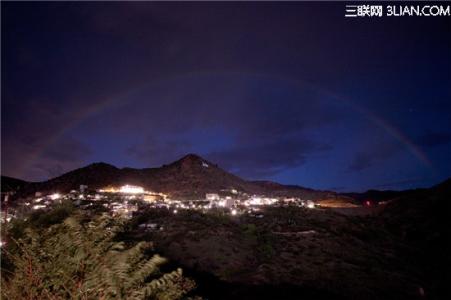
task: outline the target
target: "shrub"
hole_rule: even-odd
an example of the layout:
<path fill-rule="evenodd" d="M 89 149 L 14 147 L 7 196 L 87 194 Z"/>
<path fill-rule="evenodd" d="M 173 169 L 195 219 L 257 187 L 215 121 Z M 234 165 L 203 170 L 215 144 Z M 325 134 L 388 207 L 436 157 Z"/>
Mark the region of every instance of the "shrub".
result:
<path fill-rule="evenodd" d="M 115 241 L 116 234 L 122 230 L 123 224 L 104 215 L 82 225 L 77 217 L 69 217 L 61 224 L 54 225 L 44 230 L 26 229 L 26 237 L 16 241 L 17 251 L 2 251 L 14 265 L 14 269 L 1 278 L 1 294 L 4 299 L 178 299 L 194 288 L 195 282 L 183 277 L 181 268 L 165 274 L 161 272 L 160 268 L 167 260 L 156 254 L 149 256 L 152 245 L 146 242 L 141 242 L 128 248 L 123 242 Z"/>
<path fill-rule="evenodd" d="M 60 223 L 63 221 L 73 213 L 75 209 L 71 201 L 65 201 L 57 205 L 47 212 L 40 211 L 36 211 L 30 214 L 29 219 L 29 223 L 33 226 L 37 228 L 47 227 L 56 224 Z"/>

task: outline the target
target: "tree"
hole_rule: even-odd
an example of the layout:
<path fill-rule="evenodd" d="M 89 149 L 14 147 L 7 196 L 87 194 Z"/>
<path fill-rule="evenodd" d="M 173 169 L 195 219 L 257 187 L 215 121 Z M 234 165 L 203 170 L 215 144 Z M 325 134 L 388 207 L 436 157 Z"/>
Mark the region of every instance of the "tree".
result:
<path fill-rule="evenodd" d="M 18 247 L 13 247 L 14 252 L 2 251 L 15 267 L 7 276 L 2 276 L 1 287 L 2 298 L 7 299 L 180 299 L 195 287 L 195 283 L 190 279 L 183 277 L 181 268 L 166 274 L 159 269 L 167 260 L 157 254 L 151 255 L 153 245 L 147 241 L 128 246 L 123 242 L 115 240 L 116 235 L 124 229 L 124 223 L 103 215 L 83 224 L 78 217 L 69 217 L 63 223 L 54 225 L 44 230 L 27 229 L 25 237 L 15 241 Z"/>

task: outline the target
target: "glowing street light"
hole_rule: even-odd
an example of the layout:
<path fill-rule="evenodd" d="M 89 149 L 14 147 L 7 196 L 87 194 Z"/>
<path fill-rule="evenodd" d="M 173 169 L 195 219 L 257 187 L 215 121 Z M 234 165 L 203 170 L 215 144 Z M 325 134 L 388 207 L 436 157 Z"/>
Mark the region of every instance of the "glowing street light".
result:
<path fill-rule="evenodd" d="M 35 210 L 41 209 L 47 207 L 44 205 L 34 205 L 32 208 Z"/>
<path fill-rule="evenodd" d="M 315 207 L 315 203 L 313 201 L 309 200 L 308 200 L 306 204 L 306 207 L 310 209 L 316 208 Z"/>
<path fill-rule="evenodd" d="M 53 193 L 55 194 L 50 195 L 50 199 L 52 200 L 56 200 L 60 198 L 62 196 L 58 193 Z"/>

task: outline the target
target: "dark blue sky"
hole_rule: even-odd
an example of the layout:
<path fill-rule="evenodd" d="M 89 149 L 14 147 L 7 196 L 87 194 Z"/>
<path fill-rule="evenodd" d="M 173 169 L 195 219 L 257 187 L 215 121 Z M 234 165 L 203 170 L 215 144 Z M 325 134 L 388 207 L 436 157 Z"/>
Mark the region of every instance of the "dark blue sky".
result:
<path fill-rule="evenodd" d="M 369 188 L 394 189 L 429 186 L 451 176 L 451 17 L 422 17 L 344 18 L 344 3 L 142 3 L 8 3 L 2 2 L 2 113 L 2 174 L 29 180 L 42 180 L 96 161 L 104 161 L 120 167 L 155 167 L 194 152 L 245 178 L 275 180 L 279 182 L 340 191 L 361 191 Z"/>

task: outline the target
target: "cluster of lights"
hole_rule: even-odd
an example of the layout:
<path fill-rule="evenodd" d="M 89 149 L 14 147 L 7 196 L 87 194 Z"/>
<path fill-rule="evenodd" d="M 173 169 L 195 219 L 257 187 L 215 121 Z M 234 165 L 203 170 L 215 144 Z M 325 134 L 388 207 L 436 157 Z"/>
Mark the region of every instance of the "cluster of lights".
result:
<path fill-rule="evenodd" d="M 256 195 L 243 199 L 237 199 L 230 196 L 222 197 L 215 193 L 207 194 L 205 201 L 185 201 L 169 199 L 166 194 L 150 192 L 141 187 L 127 184 L 117 188 L 110 188 L 98 190 L 101 193 L 93 194 L 84 193 L 74 194 L 78 191 L 74 190 L 69 194 L 63 195 L 59 193 L 55 193 L 45 196 L 39 193 L 38 198 L 28 202 L 24 202 L 24 206 L 30 206 L 31 209 L 36 210 L 46 208 L 53 204 L 51 202 L 62 198 L 69 199 L 79 199 L 77 204 L 80 204 L 80 200 L 96 200 L 109 199 L 109 197 L 103 193 L 115 193 L 120 194 L 119 197 L 115 197 L 113 201 L 109 201 L 103 205 L 109 209 L 112 214 L 130 217 L 132 213 L 138 210 L 138 205 L 134 202 L 129 202 L 130 200 L 137 199 L 148 203 L 151 207 L 158 208 L 166 208 L 174 214 L 176 214 L 185 209 L 206 211 L 215 208 L 223 208 L 227 210 L 231 216 L 236 216 L 246 212 L 252 215 L 261 209 L 262 206 L 273 205 L 280 201 L 279 199 Z M 310 209 L 315 208 L 315 203 L 310 200 L 302 200 L 295 198 L 286 198 L 279 203 L 294 203 L 300 206 Z M 94 204 L 90 203 L 83 206 L 91 206 Z M 261 217 L 264 215 L 259 215 L 256 217 Z M 234 189 L 233 192 L 238 193 Z"/>
<path fill-rule="evenodd" d="M 143 194 L 146 192 L 142 187 L 130 185 L 125 185 L 118 188 L 112 187 L 110 188 L 100 189 L 99 192 L 106 193 L 113 193 L 132 194 Z"/>
<path fill-rule="evenodd" d="M 104 193 L 114 193 L 127 194 L 131 196 L 129 197 L 134 197 L 139 196 L 143 197 L 146 201 L 150 202 L 157 198 L 167 199 L 167 195 L 163 193 L 159 193 L 145 190 L 143 187 L 131 185 L 126 184 L 118 188 L 114 187 L 110 187 L 97 190 L 99 191 L 97 192 Z"/>
<path fill-rule="evenodd" d="M 119 191 L 120 193 L 131 194 L 142 194 L 145 192 L 143 188 L 138 186 L 127 185 L 123 185 L 125 186 L 120 187 Z"/>
<path fill-rule="evenodd" d="M 246 207 L 247 206 L 254 205 L 271 205 L 275 204 L 278 200 L 279 199 L 273 198 L 268 198 L 256 197 L 252 197 L 252 198 L 245 202 Z"/>
<path fill-rule="evenodd" d="M 41 197 L 36 198 L 31 201 L 24 202 L 23 204 L 28 207 L 31 206 L 31 209 L 36 210 L 46 208 L 51 205 L 52 205 L 52 201 L 55 201 L 60 199 L 64 196 L 58 193 L 54 193 L 49 195 Z M 41 193 L 39 193 L 40 197 Z"/>
<path fill-rule="evenodd" d="M 56 200 L 61 198 L 61 195 L 59 193 L 55 193 L 51 195 L 50 196 L 51 201 L 52 200 Z"/>
<path fill-rule="evenodd" d="M 138 210 L 138 206 L 134 204 L 130 204 L 127 200 L 123 202 L 115 202 L 102 204 L 107 208 L 115 215 L 119 215 L 125 217 L 131 217 L 132 213 L 137 211 Z"/>

